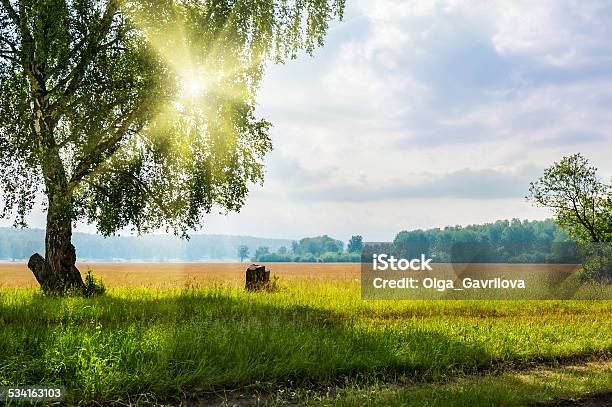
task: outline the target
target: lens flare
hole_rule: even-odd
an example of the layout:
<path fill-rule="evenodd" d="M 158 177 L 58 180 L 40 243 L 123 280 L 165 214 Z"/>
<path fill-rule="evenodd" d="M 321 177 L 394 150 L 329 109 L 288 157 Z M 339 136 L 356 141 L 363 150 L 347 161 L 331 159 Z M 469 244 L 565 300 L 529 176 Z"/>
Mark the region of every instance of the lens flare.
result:
<path fill-rule="evenodd" d="M 184 77 L 182 81 L 182 92 L 184 96 L 192 98 L 196 98 L 202 96 L 206 91 L 207 86 L 205 80 L 200 76 L 196 74 L 191 74 Z"/>

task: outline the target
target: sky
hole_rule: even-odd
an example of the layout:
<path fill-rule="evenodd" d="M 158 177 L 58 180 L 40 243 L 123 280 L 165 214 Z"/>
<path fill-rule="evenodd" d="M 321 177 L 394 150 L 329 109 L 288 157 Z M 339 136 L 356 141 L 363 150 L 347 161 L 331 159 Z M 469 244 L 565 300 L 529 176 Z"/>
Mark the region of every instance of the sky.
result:
<path fill-rule="evenodd" d="M 254 186 L 241 213 L 207 216 L 200 232 L 290 238 L 327 234 L 345 240 L 358 233 L 367 241 L 391 240 L 401 230 L 481 223 L 510 218 L 545 219 L 552 214 L 525 201 L 530 181 L 536 180 L 547 166 L 567 155 L 581 152 L 599 168 L 601 177 L 609 180 L 612 173 L 612 35 L 612 1 L 575 1 L 555 0 L 523 1 L 347 0 L 344 22 L 333 24 L 322 49 L 282 65 L 269 66 L 258 97 L 258 114 L 273 123 L 271 135 L 275 150 L 266 158 L 266 178 L 263 186 Z M 43 215 L 35 211 L 31 217 L 31 226 L 43 226 Z M 79 225 L 76 230 L 93 231 L 91 226 Z"/>

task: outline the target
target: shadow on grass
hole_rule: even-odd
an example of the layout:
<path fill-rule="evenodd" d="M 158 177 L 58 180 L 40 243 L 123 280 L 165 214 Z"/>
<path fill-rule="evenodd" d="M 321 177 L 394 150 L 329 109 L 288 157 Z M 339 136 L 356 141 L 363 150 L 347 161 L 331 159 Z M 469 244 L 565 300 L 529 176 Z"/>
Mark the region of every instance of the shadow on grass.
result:
<path fill-rule="evenodd" d="M 317 386 L 351 380 L 391 379 L 397 381 L 427 381 L 496 367 L 496 361 L 477 342 L 410 325 L 395 327 L 370 322 L 325 309 L 288 302 L 276 302 L 274 295 L 230 295 L 221 291 L 201 292 L 187 290 L 173 296 L 137 295 L 127 298 L 105 296 L 89 300 L 78 298 L 48 298 L 36 295 L 12 301 L 0 300 L 0 354 L 6 355 L 0 364 L 0 384 L 53 384 L 67 386 L 69 401 L 87 400 L 104 402 L 147 394 L 162 399 L 175 399 L 227 389 L 246 388 L 250 391 L 264 391 L 283 386 Z"/>
<path fill-rule="evenodd" d="M 0 380 L 6 384 L 24 383 L 65 385 L 71 393 L 92 400 L 106 400 L 144 393 L 165 397 L 177 397 L 185 392 L 194 393 L 249 386 L 260 389 L 282 385 L 313 385 L 366 376 L 403 375 L 419 381 L 476 369 L 490 363 L 490 358 L 482 348 L 439 333 L 415 329 L 398 329 L 376 326 L 332 311 L 299 304 L 276 304 L 269 297 L 265 302 L 255 295 L 233 296 L 216 293 L 198 294 L 197 292 L 165 297 L 121 298 L 109 296 L 88 300 L 76 298 L 47 298 L 36 295 L 22 301 L 0 301 L 0 354 L 7 355 L 0 365 Z"/>

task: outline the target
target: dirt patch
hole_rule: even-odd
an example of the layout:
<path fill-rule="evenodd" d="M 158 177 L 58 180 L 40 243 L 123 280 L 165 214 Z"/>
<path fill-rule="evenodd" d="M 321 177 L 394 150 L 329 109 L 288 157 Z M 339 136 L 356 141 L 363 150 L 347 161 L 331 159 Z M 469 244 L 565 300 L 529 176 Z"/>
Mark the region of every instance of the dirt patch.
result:
<path fill-rule="evenodd" d="M 539 403 L 534 406 L 541 407 L 608 407 L 612 406 L 612 391 L 610 392 L 602 393 L 590 396 L 580 397 L 572 399 L 565 399 L 555 400 L 554 402 L 546 403 Z"/>

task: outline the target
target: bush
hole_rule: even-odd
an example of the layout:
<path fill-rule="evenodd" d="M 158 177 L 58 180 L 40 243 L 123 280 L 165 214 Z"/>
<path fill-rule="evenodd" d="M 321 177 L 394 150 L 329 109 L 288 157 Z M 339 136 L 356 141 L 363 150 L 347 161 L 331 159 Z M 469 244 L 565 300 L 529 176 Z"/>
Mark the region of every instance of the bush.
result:
<path fill-rule="evenodd" d="M 579 272 L 579 278 L 583 281 L 590 281 L 602 283 L 612 283 L 612 246 L 609 244 L 588 244 L 583 247 L 583 251 L 585 255 L 585 259 Z"/>
<path fill-rule="evenodd" d="M 84 287 L 83 294 L 87 297 L 92 297 L 102 295 L 104 294 L 106 290 L 105 286 L 101 280 L 95 277 L 92 271 L 88 270 L 84 280 Z"/>

